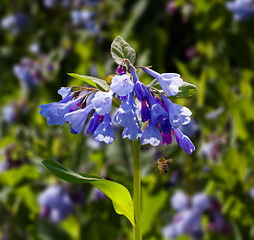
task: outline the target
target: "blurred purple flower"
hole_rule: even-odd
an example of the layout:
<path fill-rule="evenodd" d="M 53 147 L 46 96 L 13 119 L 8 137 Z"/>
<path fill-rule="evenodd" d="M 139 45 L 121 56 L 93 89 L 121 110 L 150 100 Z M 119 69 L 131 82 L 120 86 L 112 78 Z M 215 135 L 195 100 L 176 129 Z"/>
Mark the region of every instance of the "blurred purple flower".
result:
<path fill-rule="evenodd" d="M 172 196 L 170 201 L 171 203 L 171 205 L 173 209 L 178 211 L 183 210 L 187 208 L 188 208 L 190 200 L 188 196 L 183 192 L 182 191 L 179 191 L 175 192 L 173 196 Z"/>
<path fill-rule="evenodd" d="M 9 123 L 13 123 L 16 120 L 17 116 L 15 105 L 11 103 L 12 104 L 9 104 L 3 107 L 2 110 L 3 119 L 7 122 Z"/>
<path fill-rule="evenodd" d="M 231 11 L 233 13 L 235 21 L 242 21 L 247 19 L 251 17 L 254 13 L 254 4 L 253 0 L 235 0 L 233 1 L 227 2 L 226 5 L 227 9 Z"/>
<path fill-rule="evenodd" d="M 94 193 L 93 197 L 94 201 L 99 201 L 107 198 L 107 196 L 101 191 L 97 188 L 96 187 Z"/>
<path fill-rule="evenodd" d="M 38 202 L 40 206 L 40 214 L 41 218 L 44 218 L 49 217 L 52 222 L 58 222 L 64 219 L 69 215 L 73 213 L 74 213 L 74 206 L 68 193 L 62 186 L 56 185 L 52 185 L 47 188 L 40 194 L 38 198 Z"/>
<path fill-rule="evenodd" d="M 210 204 L 210 199 L 208 195 L 204 193 L 196 193 L 192 198 L 192 207 L 198 211 L 202 212 L 208 209 L 208 208 Z"/>
<path fill-rule="evenodd" d="M 253 187 L 249 190 L 249 194 L 252 200 L 253 199 L 254 201 L 254 187 Z"/>

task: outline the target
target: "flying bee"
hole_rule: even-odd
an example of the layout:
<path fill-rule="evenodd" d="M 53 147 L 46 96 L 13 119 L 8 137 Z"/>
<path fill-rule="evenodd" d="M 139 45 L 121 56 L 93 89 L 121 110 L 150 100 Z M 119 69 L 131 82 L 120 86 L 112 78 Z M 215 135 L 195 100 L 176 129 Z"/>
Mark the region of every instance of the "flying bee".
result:
<path fill-rule="evenodd" d="M 170 162 L 170 163 L 174 162 L 174 159 L 167 159 L 167 160 L 162 156 L 160 157 L 159 157 L 157 161 L 156 160 L 158 167 L 158 169 L 160 173 L 167 173 L 168 171 L 168 164 L 166 163 Z"/>

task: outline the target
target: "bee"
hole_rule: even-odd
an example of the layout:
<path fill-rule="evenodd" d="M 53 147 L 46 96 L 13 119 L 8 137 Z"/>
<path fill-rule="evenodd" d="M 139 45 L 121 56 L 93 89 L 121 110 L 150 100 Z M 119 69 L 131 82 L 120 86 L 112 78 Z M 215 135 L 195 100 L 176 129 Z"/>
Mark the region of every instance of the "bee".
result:
<path fill-rule="evenodd" d="M 167 159 L 167 160 L 162 156 L 160 157 L 159 157 L 157 161 L 158 169 L 160 173 L 167 173 L 168 171 L 168 164 L 166 163 L 170 162 L 170 163 L 174 162 L 174 159 Z"/>

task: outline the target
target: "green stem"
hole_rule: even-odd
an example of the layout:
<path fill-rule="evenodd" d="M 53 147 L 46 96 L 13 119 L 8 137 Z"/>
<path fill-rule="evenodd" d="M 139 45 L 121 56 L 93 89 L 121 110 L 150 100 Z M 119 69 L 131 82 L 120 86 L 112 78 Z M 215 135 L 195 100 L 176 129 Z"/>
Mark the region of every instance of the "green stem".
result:
<path fill-rule="evenodd" d="M 134 234 L 134 240 L 142 240 L 141 224 L 140 220 L 141 198 L 141 191 L 140 172 L 140 142 L 138 138 L 136 141 L 133 141 L 133 182 L 134 202 L 134 215 L 135 219 Z"/>

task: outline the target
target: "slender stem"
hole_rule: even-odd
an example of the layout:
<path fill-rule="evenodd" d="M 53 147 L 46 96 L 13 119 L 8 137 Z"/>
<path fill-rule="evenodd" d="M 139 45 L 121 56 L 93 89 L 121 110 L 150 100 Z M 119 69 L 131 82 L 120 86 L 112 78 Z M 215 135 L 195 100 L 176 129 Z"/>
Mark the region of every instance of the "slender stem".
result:
<path fill-rule="evenodd" d="M 134 201 L 134 215 L 135 219 L 134 234 L 134 240 L 142 240 L 141 224 L 140 220 L 141 198 L 141 191 L 140 172 L 140 142 L 138 138 L 137 140 L 133 142 L 133 181 Z"/>

